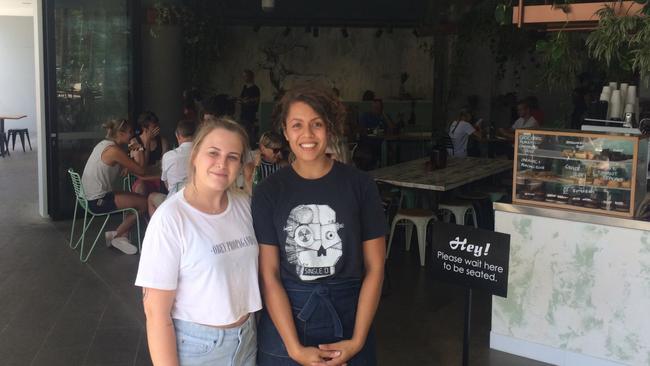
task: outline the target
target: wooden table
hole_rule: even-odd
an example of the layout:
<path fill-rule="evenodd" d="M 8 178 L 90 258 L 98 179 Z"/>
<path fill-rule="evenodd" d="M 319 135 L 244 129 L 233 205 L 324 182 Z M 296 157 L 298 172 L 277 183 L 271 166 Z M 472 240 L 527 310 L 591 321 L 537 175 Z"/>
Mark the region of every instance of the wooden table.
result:
<path fill-rule="evenodd" d="M 392 135 L 368 135 L 364 136 L 365 139 L 370 140 L 374 140 L 381 144 L 381 156 L 380 161 L 381 167 L 386 167 L 388 164 L 388 144 L 391 143 L 407 142 L 424 143 L 431 141 L 431 132 L 405 132 L 400 134 Z"/>
<path fill-rule="evenodd" d="M 0 156 L 4 157 L 6 153 L 9 156 L 8 145 L 8 140 L 5 133 L 5 119 L 9 119 L 16 120 L 28 117 L 25 115 L 0 115 Z"/>
<path fill-rule="evenodd" d="M 451 190 L 472 182 L 512 169 L 514 161 L 508 160 L 467 157 L 463 158 L 448 158 L 447 168 L 431 171 L 427 169 L 428 158 L 418 159 L 374 170 L 369 172 L 375 180 L 403 187 L 420 189 L 441 192 Z"/>

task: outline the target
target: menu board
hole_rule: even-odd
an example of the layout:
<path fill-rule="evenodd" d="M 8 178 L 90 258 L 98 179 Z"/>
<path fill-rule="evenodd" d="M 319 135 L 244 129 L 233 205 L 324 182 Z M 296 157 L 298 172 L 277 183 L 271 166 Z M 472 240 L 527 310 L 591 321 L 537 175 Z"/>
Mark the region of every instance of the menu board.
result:
<path fill-rule="evenodd" d="M 516 135 L 515 168 L 513 191 L 513 202 L 551 206 L 623 216 L 633 216 L 634 198 L 636 182 L 641 180 L 636 178 L 639 137 L 632 136 L 536 130 L 518 130 Z"/>

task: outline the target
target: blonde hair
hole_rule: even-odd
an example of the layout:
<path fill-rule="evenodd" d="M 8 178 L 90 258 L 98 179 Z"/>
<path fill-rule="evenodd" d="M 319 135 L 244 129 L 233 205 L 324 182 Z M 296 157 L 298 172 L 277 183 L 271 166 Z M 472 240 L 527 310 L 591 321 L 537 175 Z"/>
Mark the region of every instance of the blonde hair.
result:
<path fill-rule="evenodd" d="M 284 144 L 284 138 L 279 133 L 268 131 L 262 134 L 260 138 L 259 143 L 261 145 L 268 148 L 282 148 Z"/>
<path fill-rule="evenodd" d="M 107 139 L 115 139 L 118 132 L 125 132 L 132 128 L 127 119 L 111 119 L 101 125 L 107 131 L 106 136 Z"/>
<path fill-rule="evenodd" d="M 239 124 L 230 118 L 224 117 L 217 118 L 212 116 L 209 116 L 203 119 L 203 122 L 194 137 L 192 149 L 188 166 L 188 183 L 193 185 L 195 184 L 194 179 L 195 172 L 194 163 L 200 147 L 204 141 L 206 136 L 216 129 L 223 129 L 234 133 L 238 135 L 242 144 L 241 162 L 243 167 L 244 158 L 248 156 L 249 150 L 248 135 L 245 129 Z"/>

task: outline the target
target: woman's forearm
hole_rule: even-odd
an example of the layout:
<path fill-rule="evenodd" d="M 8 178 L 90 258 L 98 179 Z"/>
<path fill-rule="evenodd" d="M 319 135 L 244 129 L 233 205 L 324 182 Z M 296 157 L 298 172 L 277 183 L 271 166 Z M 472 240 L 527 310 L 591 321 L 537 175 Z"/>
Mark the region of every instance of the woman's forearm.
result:
<path fill-rule="evenodd" d="M 171 316 L 171 310 L 175 297 L 175 291 L 143 288 L 143 305 L 146 318 L 146 326 L 149 350 L 154 366 L 179 366 L 174 325 Z"/>
<path fill-rule="evenodd" d="M 153 365 L 158 366 L 179 366 L 175 332 L 173 322 L 170 316 L 165 317 L 161 316 L 155 316 L 151 317 L 147 317 L 146 325 L 148 344 Z"/>
<path fill-rule="evenodd" d="M 382 287 L 384 276 L 384 272 L 383 267 L 369 269 L 365 274 L 360 291 L 354 329 L 352 340 L 357 343 L 360 348 L 365 344 L 367 336 L 376 313 L 381 295 Z"/>
<path fill-rule="evenodd" d="M 143 161 L 139 162 L 141 166 L 145 167 L 148 165 L 150 153 L 150 144 L 145 147 L 145 148 L 142 152 L 142 160 Z"/>
<path fill-rule="evenodd" d="M 132 156 L 137 165 L 144 168 L 147 164 L 146 163 L 148 160 L 148 156 L 146 151 L 146 147 L 145 146 L 144 150 L 139 151 L 135 151 Z"/>
<path fill-rule="evenodd" d="M 365 273 L 360 291 L 353 335 L 352 340 L 359 348 L 363 347 L 377 310 L 381 294 L 384 275 L 384 271 L 386 252 L 385 237 L 374 238 L 363 242 L 363 249 Z"/>
<path fill-rule="evenodd" d="M 262 291 L 264 298 L 267 311 L 269 315 L 280 335 L 290 356 L 299 350 L 302 345 L 299 341 L 289 299 L 278 275 L 262 276 Z"/>

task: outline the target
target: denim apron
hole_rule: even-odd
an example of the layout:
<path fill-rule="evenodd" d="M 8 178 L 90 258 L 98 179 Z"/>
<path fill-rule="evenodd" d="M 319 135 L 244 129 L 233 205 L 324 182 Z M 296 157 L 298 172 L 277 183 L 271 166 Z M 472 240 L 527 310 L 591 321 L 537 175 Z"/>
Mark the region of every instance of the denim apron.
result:
<path fill-rule="evenodd" d="M 340 280 L 322 281 L 315 283 L 308 283 L 284 279 L 284 286 L 290 302 L 298 337 L 302 345 L 316 347 L 320 344 L 334 343 L 352 338 L 361 283 L 361 280 Z M 279 334 L 267 312 L 263 309 L 258 329 L 258 366 L 294 366 L 299 365 L 290 358 Z M 374 333 L 372 327 L 367 337 L 364 348 L 346 363 L 350 366 L 376 366 L 376 349 Z"/>

